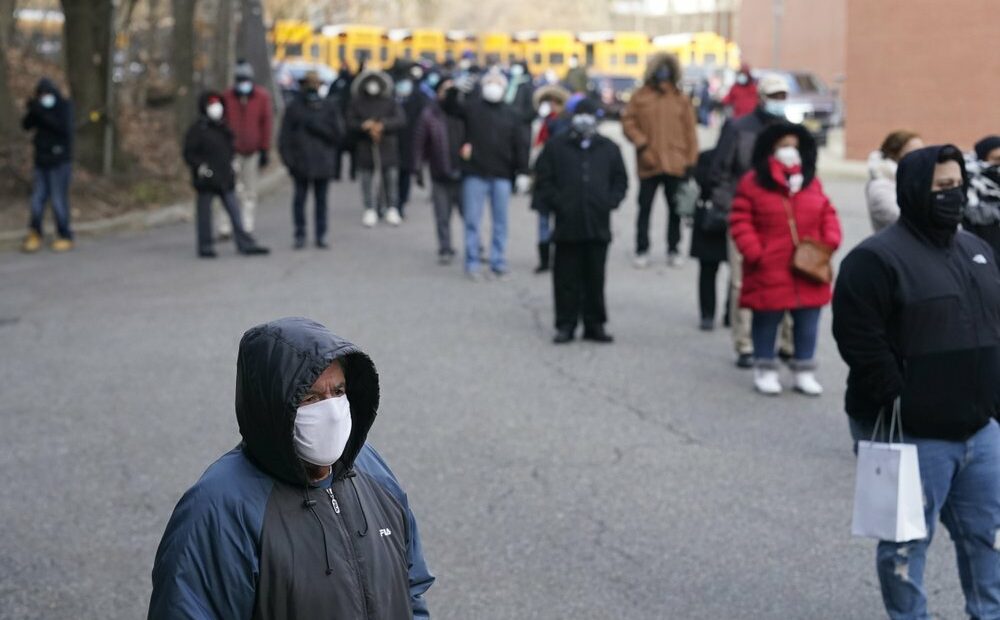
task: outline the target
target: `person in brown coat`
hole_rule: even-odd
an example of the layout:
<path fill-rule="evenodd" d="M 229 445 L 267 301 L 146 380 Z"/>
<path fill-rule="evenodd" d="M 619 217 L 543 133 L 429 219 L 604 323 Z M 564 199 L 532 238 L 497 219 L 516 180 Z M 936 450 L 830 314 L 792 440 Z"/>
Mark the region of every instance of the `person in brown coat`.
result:
<path fill-rule="evenodd" d="M 635 267 L 643 268 L 649 265 L 649 219 L 656 191 L 662 183 L 667 201 L 669 214 L 667 231 L 668 263 L 672 266 L 679 266 L 682 262 L 679 247 L 681 235 L 680 217 L 676 210 L 676 196 L 685 181 L 692 175 L 698 156 L 698 146 L 695 127 L 696 119 L 693 106 L 687 96 L 680 91 L 677 85 L 682 76 L 677 57 L 662 52 L 652 57 L 647 65 L 643 86 L 632 96 L 622 116 L 622 127 L 626 136 L 635 146 L 640 187 L 638 200 L 639 212 L 637 222 Z"/>

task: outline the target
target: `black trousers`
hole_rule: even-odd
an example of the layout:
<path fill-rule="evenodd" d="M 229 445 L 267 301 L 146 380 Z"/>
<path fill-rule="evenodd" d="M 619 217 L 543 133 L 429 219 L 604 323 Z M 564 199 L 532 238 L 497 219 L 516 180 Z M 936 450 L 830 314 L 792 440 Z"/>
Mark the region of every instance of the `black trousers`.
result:
<path fill-rule="evenodd" d="M 310 179 L 294 178 L 293 215 L 294 235 L 296 240 L 304 240 L 306 236 L 306 220 L 305 209 L 310 183 L 314 189 L 315 210 L 315 241 L 324 241 L 327 231 L 327 201 L 328 179 Z"/>
<path fill-rule="evenodd" d="M 231 221 L 234 240 L 238 250 L 244 250 L 253 245 L 253 240 L 243 229 L 239 205 L 234 191 L 230 190 L 225 192 L 205 191 L 198 191 L 196 203 L 196 222 L 197 244 L 199 252 L 209 252 L 213 249 L 212 203 L 214 198 L 219 197 Z"/>
<path fill-rule="evenodd" d="M 405 207 L 409 200 L 411 187 L 411 171 L 400 166 L 398 177 L 398 196 L 399 204 L 398 209 L 401 215 L 405 213 Z"/>
<path fill-rule="evenodd" d="M 554 245 L 553 280 L 555 304 L 555 327 L 560 330 L 574 330 L 582 318 L 585 330 L 603 326 L 607 319 L 604 291 L 608 243 L 603 241 L 569 242 L 556 241 Z"/>
<path fill-rule="evenodd" d="M 702 319 L 714 319 L 716 315 L 717 301 L 717 276 L 721 262 L 717 261 L 699 260 L 699 300 L 700 314 Z"/>
<path fill-rule="evenodd" d="M 668 253 L 677 253 L 681 237 L 681 221 L 676 209 L 676 195 L 684 180 L 684 178 L 664 174 L 645 179 L 641 179 L 638 197 L 638 211 L 636 235 L 636 254 L 646 254 L 650 248 L 649 233 L 649 224 L 652 207 L 658 187 L 663 184 L 668 211 L 667 243 Z"/>

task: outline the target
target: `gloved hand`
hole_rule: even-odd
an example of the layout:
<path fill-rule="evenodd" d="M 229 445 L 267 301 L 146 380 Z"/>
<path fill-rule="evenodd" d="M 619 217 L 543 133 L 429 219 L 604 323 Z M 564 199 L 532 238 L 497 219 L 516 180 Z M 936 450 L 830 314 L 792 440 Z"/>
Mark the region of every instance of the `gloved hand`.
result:
<path fill-rule="evenodd" d="M 425 182 L 423 172 L 422 170 L 418 170 L 413 173 L 415 182 L 418 187 L 422 189 L 425 187 Z"/>
<path fill-rule="evenodd" d="M 476 79 L 471 75 L 467 74 L 461 76 L 455 80 L 455 86 L 461 93 L 469 93 L 476 87 Z"/>
<path fill-rule="evenodd" d="M 531 188 L 531 179 L 528 175 L 524 174 L 518 174 L 515 180 L 515 192 L 519 194 L 525 194 L 529 192 Z"/>
<path fill-rule="evenodd" d="M 259 153 L 259 168 L 266 168 L 269 164 L 269 151 L 265 149 L 261 149 Z"/>

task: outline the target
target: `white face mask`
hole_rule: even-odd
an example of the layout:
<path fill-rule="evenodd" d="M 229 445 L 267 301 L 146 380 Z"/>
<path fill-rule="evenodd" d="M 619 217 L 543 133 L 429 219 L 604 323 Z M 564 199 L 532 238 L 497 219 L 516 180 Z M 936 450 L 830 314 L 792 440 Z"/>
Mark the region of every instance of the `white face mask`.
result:
<path fill-rule="evenodd" d="M 206 114 L 208 118 L 214 121 L 218 121 L 222 119 L 224 114 L 224 107 L 222 103 L 217 102 L 209 104 L 206 108 Z"/>
<path fill-rule="evenodd" d="M 373 80 L 369 80 L 364 87 L 366 93 L 371 96 L 376 96 L 380 94 L 381 88 L 377 81 Z"/>
<path fill-rule="evenodd" d="M 352 419 L 349 401 L 346 395 L 328 399 L 298 408 L 294 423 L 293 440 L 296 453 L 300 458 L 308 463 L 319 466 L 329 466 L 334 464 L 342 455 L 352 432 Z"/>
<path fill-rule="evenodd" d="M 503 98 L 504 92 L 504 88 L 499 82 L 487 82 L 482 87 L 482 95 L 484 100 L 493 103 L 499 102 Z"/>
<path fill-rule="evenodd" d="M 50 93 L 46 93 L 40 97 L 39 102 L 42 106 L 46 108 L 51 108 L 55 106 L 56 100 L 56 96 Z"/>
<path fill-rule="evenodd" d="M 253 82 L 246 80 L 241 80 L 236 83 L 236 90 L 238 94 L 244 95 L 248 95 L 252 93 L 254 88 Z"/>
<path fill-rule="evenodd" d="M 786 146 L 777 149 L 774 154 L 775 159 L 784 166 L 791 167 L 802 164 L 800 154 L 797 148 L 792 146 Z"/>
<path fill-rule="evenodd" d="M 551 114 L 552 110 L 550 102 L 543 102 L 539 105 L 538 112 L 539 116 L 543 118 L 547 117 Z"/>

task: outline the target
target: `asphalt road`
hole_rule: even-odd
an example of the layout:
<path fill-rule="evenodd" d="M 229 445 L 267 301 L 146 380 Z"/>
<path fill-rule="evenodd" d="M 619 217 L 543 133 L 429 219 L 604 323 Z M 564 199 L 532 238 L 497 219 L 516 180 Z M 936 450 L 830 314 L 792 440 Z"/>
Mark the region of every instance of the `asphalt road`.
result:
<path fill-rule="evenodd" d="M 233 405 L 236 349 L 241 333 L 252 325 L 284 315 L 311 316 L 368 349 L 382 375 L 383 405 L 371 439 L 402 478 L 421 524 L 428 561 L 439 579 L 428 595 L 435 619 L 850 619 L 882 617 L 872 542 L 850 538 L 853 459 L 842 403 L 846 370 L 836 352 L 825 313 L 819 353 L 827 395 L 813 400 L 791 394 L 770 400 L 752 393 L 749 373 L 733 367 L 727 331 L 703 334 L 696 329 L 696 264 L 669 270 L 663 262 L 664 208 L 659 201 L 653 218 L 655 266 L 641 272 L 630 267 L 635 189 L 614 219 L 616 238 L 610 254 L 607 296 L 615 345 L 551 346 L 551 281 L 533 274 L 535 221 L 521 196 L 511 204 L 510 281 L 468 283 L 457 266 L 436 266 L 431 213 L 425 192 L 416 192 L 403 228 L 362 229 L 359 189 L 348 183 L 332 186 L 332 250 L 292 251 L 288 186 L 267 197 L 260 213 L 259 238 L 275 249 L 269 258 L 241 258 L 227 245 L 214 263 L 195 259 L 193 224 L 83 241 L 70 256 L 0 254 L 0 618 L 138 618 L 146 611 L 154 551 L 175 501 L 212 461 L 239 441 Z M 962 606 L 950 541 L 943 532 L 932 549 L 926 580 L 939 618 L 960 618 Z M 860 182 L 829 179 L 825 184 L 841 214 L 850 248 L 868 232 Z"/>

